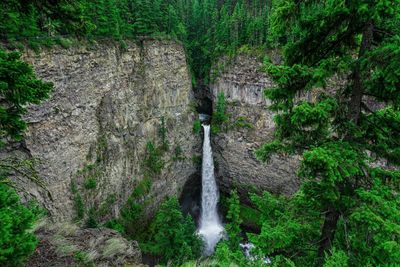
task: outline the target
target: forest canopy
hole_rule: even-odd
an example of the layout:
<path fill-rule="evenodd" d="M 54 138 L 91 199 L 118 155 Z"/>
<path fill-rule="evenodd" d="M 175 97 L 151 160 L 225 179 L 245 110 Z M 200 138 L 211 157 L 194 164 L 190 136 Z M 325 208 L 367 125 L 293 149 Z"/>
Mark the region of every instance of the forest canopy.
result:
<path fill-rule="evenodd" d="M 12 45 L 16 45 L 20 42 L 26 43 L 36 49 L 41 45 L 64 44 L 63 38 L 112 38 L 116 40 L 135 39 L 145 36 L 166 36 L 174 38 L 182 42 L 185 46 L 192 72 L 197 79 L 207 79 L 213 59 L 225 54 L 234 52 L 239 47 L 244 44 L 257 45 L 266 45 L 268 36 L 268 16 L 271 6 L 271 1 L 258 0 L 254 1 L 235 0 L 229 1 L 207 0 L 99 0 L 62 0 L 58 1 L 46 0 L 41 1 L 31 0 L 24 1 L 16 0 L 3 0 L 0 12 L 0 39 Z"/>

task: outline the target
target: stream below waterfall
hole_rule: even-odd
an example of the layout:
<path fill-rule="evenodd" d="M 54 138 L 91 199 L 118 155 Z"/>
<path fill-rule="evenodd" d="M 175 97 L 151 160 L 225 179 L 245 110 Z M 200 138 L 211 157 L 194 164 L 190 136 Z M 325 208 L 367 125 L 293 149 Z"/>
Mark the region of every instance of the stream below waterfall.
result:
<path fill-rule="evenodd" d="M 206 255 L 211 255 L 214 251 L 216 245 L 223 236 L 224 232 L 224 228 L 219 217 L 217 203 L 218 205 L 219 195 L 214 173 L 214 165 L 210 137 L 210 125 L 203 124 L 204 133 L 202 167 L 202 185 L 201 206 L 201 210 L 198 233 L 203 239 L 205 244 L 204 253 Z"/>

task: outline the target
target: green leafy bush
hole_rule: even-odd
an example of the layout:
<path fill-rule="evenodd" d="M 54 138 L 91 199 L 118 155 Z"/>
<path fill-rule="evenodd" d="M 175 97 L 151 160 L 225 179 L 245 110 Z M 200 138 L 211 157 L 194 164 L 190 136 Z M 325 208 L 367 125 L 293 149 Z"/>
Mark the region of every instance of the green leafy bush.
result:
<path fill-rule="evenodd" d="M 97 182 L 95 178 L 91 177 L 90 177 L 86 179 L 84 183 L 84 185 L 85 189 L 91 190 L 89 189 L 95 189 L 97 185 Z"/>
<path fill-rule="evenodd" d="M 193 157 L 192 155 L 192 160 L 193 164 L 197 166 L 201 166 L 202 164 L 202 156 L 198 155 L 194 155 Z"/>
<path fill-rule="evenodd" d="M 228 241 L 225 240 L 218 243 L 213 257 L 216 261 L 218 263 L 214 266 L 224 267 L 239 266 L 254 267 L 263 266 L 261 262 L 254 262 L 248 261 L 242 251 L 238 249 L 232 250 Z"/>
<path fill-rule="evenodd" d="M 147 173 L 152 176 L 156 176 L 156 175 L 160 174 L 164 166 L 164 161 L 162 160 L 160 150 L 156 148 L 153 142 L 149 141 L 146 145 L 146 153 L 144 161 L 144 163 Z"/>
<path fill-rule="evenodd" d="M 201 132 L 201 121 L 198 119 L 194 121 L 193 124 L 193 133 L 198 134 Z"/>
<path fill-rule="evenodd" d="M 106 227 L 117 231 L 122 234 L 125 232 L 125 228 L 124 227 L 118 220 L 114 219 L 108 221 L 103 225 Z"/>
<path fill-rule="evenodd" d="M 228 200 L 229 209 L 226 217 L 228 221 L 228 222 L 225 227 L 227 233 L 229 238 L 228 240 L 230 249 L 233 251 L 235 251 L 239 250 L 239 244 L 242 240 L 241 235 L 240 236 L 241 232 L 240 226 L 242 222 L 242 220 L 240 214 L 240 206 L 239 197 L 236 191 L 231 191 L 231 195 L 229 199 Z"/>
<path fill-rule="evenodd" d="M 37 244 L 37 240 L 33 234 L 29 232 L 37 217 L 37 214 L 34 209 L 22 205 L 18 196 L 14 189 L 4 184 L 0 183 L 0 266 L 17 266 L 23 263 L 33 252 Z"/>
<path fill-rule="evenodd" d="M 142 197 L 143 196 L 148 193 L 149 193 L 150 190 L 152 185 L 152 181 L 150 179 L 146 178 L 144 178 L 144 179 L 140 181 L 136 187 L 134 189 L 131 195 L 131 197 L 136 198 Z"/>
<path fill-rule="evenodd" d="M 85 205 L 84 205 L 82 197 L 78 190 L 77 186 L 74 180 L 71 183 L 71 190 L 73 194 L 74 202 L 74 207 L 76 215 L 75 220 L 79 221 L 79 220 L 83 219 L 85 212 Z"/>
<path fill-rule="evenodd" d="M 202 242 L 195 232 L 196 230 L 195 224 L 190 216 L 184 216 L 181 211 L 177 198 L 170 198 L 161 205 L 151 226 L 151 235 L 150 239 L 143 247 L 144 250 L 160 257 L 161 263 L 165 264 L 169 262 L 177 266 L 187 260 L 196 259 L 200 254 L 202 246 Z"/>
<path fill-rule="evenodd" d="M 333 250 L 331 253 L 331 254 L 326 253 L 325 256 L 325 262 L 323 266 L 324 267 L 347 267 L 348 265 L 348 258 L 347 254 L 343 251 L 338 251 L 334 249 Z"/>
<path fill-rule="evenodd" d="M 238 128 L 242 128 L 251 129 L 255 127 L 249 122 L 247 118 L 239 116 L 236 120 L 234 124 L 234 127 Z"/>
<path fill-rule="evenodd" d="M 180 145 L 177 145 L 174 150 L 174 154 L 172 160 L 175 161 L 181 161 L 185 160 L 185 155 L 184 157 L 182 149 Z"/>
<path fill-rule="evenodd" d="M 83 200 L 81 194 L 77 193 L 76 193 L 74 197 L 74 204 L 76 212 L 76 219 L 79 220 L 83 219 L 85 211 L 85 208 Z"/>
<path fill-rule="evenodd" d="M 92 208 L 89 209 L 88 216 L 86 221 L 86 225 L 84 225 L 88 228 L 97 228 L 98 226 L 96 210 L 93 206 Z"/>
<path fill-rule="evenodd" d="M 151 191 L 152 182 L 150 178 L 145 178 L 136 185 L 131 194 L 126 202 L 123 206 L 120 213 L 120 217 L 114 221 L 119 224 L 115 227 L 122 227 L 124 232 L 134 239 L 140 240 L 144 237 L 141 236 L 146 234 L 144 232 L 147 226 L 147 221 L 142 217 L 143 213 L 146 203 L 146 195 Z M 115 230 L 120 230 L 119 228 Z"/>
<path fill-rule="evenodd" d="M 223 126 L 227 122 L 228 118 L 226 114 L 226 103 L 225 96 L 223 92 L 222 92 L 217 95 L 216 111 L 213 113 L 211 125 L 211 130 L 213 134 L 217 134 L 221 131 Z"/>

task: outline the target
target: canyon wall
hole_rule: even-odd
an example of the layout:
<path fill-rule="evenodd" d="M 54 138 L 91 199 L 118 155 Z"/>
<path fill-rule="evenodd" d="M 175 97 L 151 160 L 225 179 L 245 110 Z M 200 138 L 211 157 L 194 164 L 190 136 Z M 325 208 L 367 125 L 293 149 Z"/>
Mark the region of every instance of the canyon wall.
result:
<path fill-rule="evenodd" d="M 232 59 L 225 58 L 219 62 L 220 69 L 211 85 L 212 96 L 214 100 L 214 107 L 219 93 L 224 93 L 227 107 L 227 114 L 229 118 L 226 129 L 213 138 L 214 154 L 218 169 L 217 174 L 221 189 L 226 192 L 235 187 L 243 194 L 252 190 L 260 191 L 265 190 L 279 194 L 290 194 L 295 192 L 299 185 L 299 180 L 296 174 L 298 163 L 298 156 L 287 157 L 273 156 L 269 163 L 262 163 L 255 158 L 254 152 L 264 143 L 272 139 L 274 130 L 273 112 L 268 110 L 269 102 L 264 96 L 263 90 L 272 85 L 272 80 L 261 70 L 262 64 L 259 58 L 245 54 L 241 54 Z"/>
<path fill-rule="evenodd" d="M 200 148 L 201 138 L 192 134 L 192 127 L 195 116 L 191 107 L 192 96 L 191 81 L 184 51 L 181 45 L 171 41 L 145 40 L 139 43 L 129 43 L 123 49 L 117 44 L 103 42 L 80 45 L 66 49 L 58 47 L 46 49 L 37 54 L 32 51 L 26 51 L 23 59 L 33 65 L 38 77 L 56 84 L 49 100 L 37 106 L 31 106 L 26 117 L 29 125 L 25 140 L 22 144 L 14 145 L 12 154 L 39 160 L 38 171 L 46 186 L 45 190 L 23 179 L 19 182 L 27 193 L 39 200 L 56 220 L 73 219 L 77 211 L 77 197 L 82 198 L 85 211 L 95 210 L 105 217 L 117 216 L 135 187 L 147 193 L 137 192 L 135 200 L 145 205 L 145 214 L 150 214 L 166 196 L 178 195 L 187 179 L 197 171 L 191 158 Z M 160 131 L 162 118 L 164 118 L 169 151 L 160 156 L 165 163 L 160 174 L 150 172 L 144 161 L 149 154 L 145 145 L 151 140 L 157 148 L 161 143 Z"/>

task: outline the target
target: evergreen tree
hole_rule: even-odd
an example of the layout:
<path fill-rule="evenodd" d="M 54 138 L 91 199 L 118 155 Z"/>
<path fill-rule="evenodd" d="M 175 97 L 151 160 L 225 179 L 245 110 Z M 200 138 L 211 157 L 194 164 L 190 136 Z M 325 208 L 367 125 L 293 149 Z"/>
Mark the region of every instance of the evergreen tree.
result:
<path fill-rule="evenodd" d="M 0 112 L 0 130 L 1 146 L 10 139 L 19 140 L 21 139 L 26 128 L 26 123 L 23 119 L 23 116 L 26 112 L 26 105 L 32 103 L 37 104 L 42 100 L 46 99 L 52 87 L 51 83 L 44 82 L 36 78 L 31 66 L 20 60 L 20 53 L 6 53 L 0 49 L 0 93 L 1 97 Z M 9 186 L 7 178 L 11 171 L 23 174 L 28 177 L 30 169 L 26 170 L 24 169 L 27 163 L 31 169 L 33 164 L 25 161 L 2 158 L 0 161 L 0 266 L 20 266 L 33 252 L 37 243 L 35 236 L 29 232 L 38 215 L 36 208 L 32 207 L 29 208 L 21 204 L 19 197 L 13 188 Z M 31 179 L 35 181 L 37 177 Z"/>
<path fill-rule="evenodd" d="M 20 200 L 15 190 L 0 182 L 0 262 L 1 266 L 19 266 L 26 261 L 27 257 L 32 254 L 37 244 L 37 241 L 34 235 L 27 231 L 32 228 L 33 224 L 36 219 L 35 209 L 31 209 L 21 204 Z"/>
<path fill-rule="evenodd" d="M 229 209 L 226 217 L 229 223 L 225 226 L 226 231 L 228 235 L 229 241 L 230 250 L 233 251 L 239 250 L 239 245 L 242 239 L 241 236 L 241 232 L 240 225 L 242 221 L 240 217 L 240 206 L 239 197 L 236 191 L 231 191 L 231 195 L 229 199 L 228 200 Z"/>
<path fill-rule="evenodd" d="M 178 266 L 186 260 L 194 259 L 198 257 L 201 251 L 201 241 L 195 233 L 196 228 L 194 223 L 190 216 L 184 216 L 180 210 L 179 204 L 177 198 L 171 198 L 164 202 L 157 213 L 151 228 L 155 232 L 144 248 L 160 257 L 161 263 L 165 264 L 169 262 L 174 264 L 174 266 Z"/>
<path fill-rule="evenodd" d="M 26 112 L 26 105 L 31 103 L 36 104 L 45 99 L 48 98 L 49 93 L 53 86 L 52 83 L 42 81 L 36 78 L 36 77 L 31 66 L 20 60 L 20 54 L 15 52 L 11 53 L 7 53 L 0 50 L 0 95 L 2 99 L 2 103 L 0 105 L 0 135 L 1 141 L 5 142 L 5 138 L 10 137 L 14 139 L 20 140 L 24 131 L 26 128 L 26 124 L 22 117 Z"/>
<path fill-rule="evenodd" d="M 347 222 L 353 211 L 367 204 L 359 192 L 371 192 L 376 185 L 382 183 L 390 189 L 380 197 L 387 199 L 385 194 L 398 187 L 399 172 L 377 169 L 372 162 L 384 158 L 392 164 L 400 164 L 399 110 L 400 76 L 397 70 L 400 66 L 399 26 L 400 1 L 375 2 L 361 0 L 353 1 L 308 1 L 299 3 L 293 0 L 279 0 L 272 19 L 271 32 L 276 40 L 284 43 L 284 65 L 278 66 L 268 63 L 266 68 L 278 86 L 265 91 L 272 104 L 271 108 L 279 112 L 275 119 L 277 126 L 276 139 L 268 144 L 263 145 L 257 153 L 259 160 L 268 160 L 273 152 L 290 153 L 294 152 L 303 153 L 299 175 L 304 179 L 302 190 L 314 210 L 319 210 L 323 220 L 319 239 L 314 241 L 317 245 L 317 265 L 322 265 L 325 255 L 329 255 L 336 243 L 345 244 L 351 237 L 349 233 L 344 233 L 344 240 L 336 236 L 339 225 L 343 222 Z M 369 229 L 364 233 L 368 239 L 372 236 L 389 245 L 382 249 L 383 254 L 388 254 L 400 244 L 397 229 L 390 227 L 392 221 L 380 221 L 380 228 L 389 229 L 390 234 L 381 234 Z M 325 92 L 318 89 L 327 85 L 329 79 L 334 77 L 347 77 L 347 84 L 333 92 Z M 397 256 L 382 258 L 372 254 L 368 260 L 372 265 L 399 264 Z M 348 245 L 347 249 L 350 262 L 358 266 L 363 256 L 357 255 L 356 248 Z M 315 100 L 310 102 L 297 98 L 298 95 L 305 92 L 314 95 Z M 384 101 L 384 107 L 371 107 L 366 103 L 367 98 L 377 101 Z M 398 203 L 390 202 L 399 210 Z"/>

